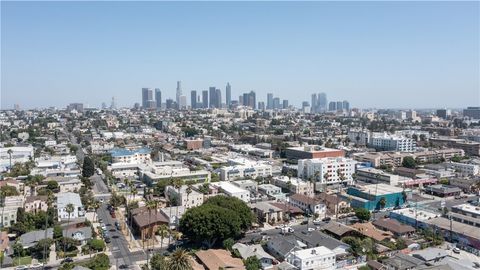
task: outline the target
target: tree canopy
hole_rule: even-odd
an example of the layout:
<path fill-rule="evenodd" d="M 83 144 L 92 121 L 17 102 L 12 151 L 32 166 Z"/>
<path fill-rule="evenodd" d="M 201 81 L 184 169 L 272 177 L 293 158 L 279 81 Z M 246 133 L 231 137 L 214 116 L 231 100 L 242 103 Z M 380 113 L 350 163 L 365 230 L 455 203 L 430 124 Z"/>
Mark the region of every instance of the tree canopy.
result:
<path fill-rule="evenodd" d="M 355 209 L 355 214 L 358 219 L 362 221 L 366 221 L 370 220 L 371 214 L 369 210 L 364 208 L 359 208 Z"/>
<path fill-rule="evenodd" d="M 230 198 L 223 196 L 216 196 L 207 200 L 203 205 L 189 209 L 183 216 L 180 222 L 180 231 L 189 239 L 199 244 L 204 243 L 211 247 L 218 241 L 222 241 L 229 238 L 236 238 L 240 236 L 241 232 L 249 228 L 253 220 L 253 216 L 248 207 L 244 202 L 236 198 Z"/>
<path fill-rule="evenodd" d="M 415 159 L 413 157 L 407 156 L 408 157 L 404 157 L 402 162 L 402 166 L 408 168 L 412 168 L 412 169 L 416 168 L 417 163 Z"/>
<path fill-rule="evenodd" d="M 92 160 L 89 156 L 86 156 L 83 161 L 83 163 L 82 176 L 86 177 L 90 177 L 94 175 L 95 169 L 94 164 Z"/>

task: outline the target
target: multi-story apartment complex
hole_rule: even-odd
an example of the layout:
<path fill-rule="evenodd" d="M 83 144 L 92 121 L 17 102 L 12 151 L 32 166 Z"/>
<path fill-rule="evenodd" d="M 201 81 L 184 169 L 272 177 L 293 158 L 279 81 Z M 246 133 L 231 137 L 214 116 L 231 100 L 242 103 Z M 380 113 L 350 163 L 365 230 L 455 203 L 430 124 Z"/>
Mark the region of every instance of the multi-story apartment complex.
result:
<path fill-rule="evenodd" d="M 58 221 L 64 221 L 70 219 L 85 217 L 85 211 L 79 195 L 80 194 L 68 192 L 66 193 L 59 193 L 57 196 L 57 205 Z M 73 211 L 69 213 L 67 210 L 67 206 L 70 204 L 73 205 Z"/>
<path fill-rule="evenodd" d="M 198 206 L 203 204 L 204 196 L 203 194 L 193 189 L 190 189 L 188 186 L 184 185 L 178 189 L 172 186 L 167 186 L 165 190 L 165 194 L 167 198 L 171 201 L 175 201 L 177 206 L 182 206 L 187 209 Z"/>
<path fill-rule="evenodd" d="M 277 176 L 279 177 L 274 177 L 273 180 L 275 185 L 288 190 L 290 191 L 290 193 L 296 194 L 300 194 L 308 196 L 313 196 L 314 192 L 314 186 L 312 182 L 306 181 L 299 178 L 295 178 L 286 176 Z"/>
<path fill-rule="evenodd" d="M 219 182 L 211 183 L 211 187 L 212 186 L 216 188 L 221 192 L 226 195 L 230 197 L 234 197 L 239 199 L 247 203 L 251 202 L 250 201 L 250 191 L 241 188 L 229 182 L 223 181 Z"/>
<path fill-rule="evenodd" d="M 353 181 L 352 174 L 355 173 L 355 164 L 357 163 L 355 160 L 347 158 L 339 157 L 335 158 L 307 159 L 298 160 L 298 177 L 305 179 L 309 179 L 313 178 L 316 183 L 316 189 L 319 190 L 322 185 L 330 185 L 342 183 L 343 184 L 352 184 Z"/>
<path fill-rule="evenodd" d="M 254 179 L 258 177 L 266 177 L 272 175 L 272 166 L 261 162 L 248 162 L 243 165 L 237 165 L 220 168 L 220 177 L 222 181 L 228 181 L 238 179 L 246 178 L 250 178 Z"/>
<path fill-rule="evenodd" d="M 151 161 L 151 150 L 147 148 L 142 148 L 134 150 L 123 149 L 117 148 L 115 148 L 109 151 L 112 157 L 112 163 L 119 163 L 134 164 L 147 163 Z"/>
<path fill-rule="evenodd" d="M 466 155 L 473 156 L 479 156 L 480 154 L 480 142 L 476 142 L 466 141 L 464 139 L 460 139 L 447 137 L 439 137 L 437 138 L 432 138 L 428 141 L 434 146 L 449 147 L 461 149 L 464 151 Z"/>
<path fill-rule="evenodd" d="M 384 133 L 379 134 L 374 132 L 370 140 L 369 146 L 382 151 L 393 151 L 408 152 L 412 152 L 416 151 L 416 143 L 414 139 L 401 136 L 391 135 Z"/>
<path fill-rule="evenodd" d="M 4 199 L 4 201 L 3 206 L 1 211 L 0 212 L 0 228 L 9 227 L 15 223 L 16 223 L 17 219 L 17 214 L 18 208 L 20 208 L 24 206 L 24 197 L 22 196 L 9 196 Z"/>
<path fill-rule="evenodd" d="M 331 250 L 323 246 L 319 246 L 321 247 L 316 247 L 299 250 L 292 251 L 286 255 L 286 261 L 295 267 L 295 269 L 304 270 L 308 270 L 312 269 L 319 270 L 336 270 L 336 258 L 335 253 Z"/>

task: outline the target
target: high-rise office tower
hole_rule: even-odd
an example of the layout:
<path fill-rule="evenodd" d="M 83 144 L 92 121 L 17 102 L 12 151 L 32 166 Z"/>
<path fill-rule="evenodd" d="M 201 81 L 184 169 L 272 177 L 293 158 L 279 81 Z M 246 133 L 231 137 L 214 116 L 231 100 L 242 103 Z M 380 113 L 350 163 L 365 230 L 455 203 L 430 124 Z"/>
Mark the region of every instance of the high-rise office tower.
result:
<path fill-rule="evenodd" d="M 179 101 L 178 108 L 181 110 L 185 110 L 187 107 L 187 96 L 185 95 L 181 95 L 179 99 L 180 103 Z"/>
<path fill-rule="evenodd" d="M 110 109 L 115 110 L 116 108 L 115 98 L 113 97 L 112 96 L 111 102 Z"/>
<path fill-rule="evenodd" d="M 209 108 L 214 108 L 216 104 L 216 100 L 215 102 L 216 96 L 216 88 L 214 87 L 209 87 Z"/>
<path fill-rule="evenodd" d="M 343 110 L 349 111 L 350 110 L 350 106 L 348 101 L 346 100 L 345 99 L 342 103 L 342 106 Z"/>
<path fill-rule="evenodd" d="M 166 102 L 166 109 L 174 109 L 174 101 L 171 99 L 167 99 Z"/>
<path fill-rule="evenodd" d="M 267 96 L 267 109 L 273 109 L 273 95 L 272 93 L 268 93 Z"/>
<path fill-rule="evenodd" d="M 265 109 L 265 102 L 258 102 L 258 110 L 264 111 Z"/>
<path fill-rule="evenodd" d="M 101 105 L 102 109 L 106 110 L 104 109 L 107 109 L 107 106 L 105 102 L 102 102 L 102 107 Z"/>
<path fill-rule="evenodd" d="M 280 100 L 280 98 L 276 97 L 274 99 L 273 97 L 273 102 L 272 109 L 281 109 Z"/>
<path fill-rule="evenodd" d="M 153 101 L 153 92 L 151 88 L 142 88 L 142 106 L 145 110 L 146 109 L 150 108 L 150 101 Z"/>
<path fill-rule="evenodd" d="M 337 101 L 336 104 L 336 109 L 337 111 L 342 110 L 343 110 L 343 102 L 341 101 Z"/>
<path fill-rule="evenodd" d="M 252 108 L 252 109 L 256 109 L 256 93 L 254 91 L 250 91 L 252 92 L 248 93 L 248 106 Z"/>
<path fill-rule="evenodd" d="M 178 105 L 180 102 L 180 96 L 182 95 L 181 82 L 182 81 L 177 81 L 176 96 L 176 101 Z"/>
<path fill-rule="evenodd" d="M 312 113 L 316 113 L 317 111 L 317 94 L 312 94 L 311 97 L 311 111 Z"/>
<path fill-rule="evenodd" d="M 197 107 L 197 92 L 194 90 L 192 90 L 191 93 L 191 107 L 192 109 L 196 109 Z"/>
<path fill-rule="evenodd" d="M 226 104 L 227 108 L 230 106 L 231 102 L 231 85 L 228 83 L 227 82 L 226 89 Z"/>
<path fill-rule="evenodd" d="M 332 101 L 330 102 L 329 103 L 329 111 L 336 111 L 337 109 L 336 110 L 336 105 L 337 103 L 333 101 Z"/>
<path fill-rule="evenodd" d="M 216 89 L 215 92 L 216 97 L 215 98 L 216 105 L 214 106 L 217 108 L 222 108 L 222 104 L 221 91 L 220 89 Z"/>
<path fill-rule="evenodd" d="M 159 88 L 155 88 L 155 95 L 156 107 L 157 109 L 161 109 L 162 99 L 161 90 Z"/>
<path fill-rule="evenodd" d="M 209 101 L 208 97 L 208 93 L 209 94 L 207 90 L 203 90 L 205 91 L 202 91 L 202 108 L 208 108 L 209 106 L 208 99 Z"/>
<path fill-rule="evenodd" d="M 288 100 L 283 100 L 283 107 L 282 105 L 283 109 L 287 109 L 289 105 L 287 104 L 289 103 Z"/>
<path fill-rule="evenodd" d="M 244 96 L 240 95 L 238 101 L 238 105 L 244 105 L 243 102 L 243 97 Z"/>
<path fill-rule="evenodd" d="M 327 107 L 327 97 L 326 93 L 322 93 L 324 92 L 320 93 L 319 92 L 318 99 L 318 104 L 321 112 L 322 111 L 326 111 Z"/>

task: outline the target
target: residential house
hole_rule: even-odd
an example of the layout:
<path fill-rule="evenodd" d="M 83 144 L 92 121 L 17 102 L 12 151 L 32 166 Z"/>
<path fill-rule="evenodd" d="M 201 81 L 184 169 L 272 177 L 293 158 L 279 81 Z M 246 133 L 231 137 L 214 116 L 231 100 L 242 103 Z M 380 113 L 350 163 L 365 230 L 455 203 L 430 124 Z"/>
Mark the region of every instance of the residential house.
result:
<path fill-rule="evenodd" d="M 47 200 L 48 196 L 30 196 L 26 198 L 24 208 L 25 208 L 25 212 L 36 213 L 39 211 L 44 211 L 45 213 L 48 209 Z"/>
<path fill-rule="evenodd" d="M 204 196 L 203 194 L 197 191 L 192 188 L 191 189 L 186 185 L 184 185 L 178 189 L 173 186 L 166 186 L 165 193 L 166 197 L 175 202 L 176 205 L 184 207 L 188 209 L 192 207 L 195 207 L 203 204 Z"/>
<path fill-rule="evenodd" d="M 46 237 L 52 239 L 53 239 L 53 228 L 48 228 L 47 231 L 43 230 L 30 231 L 30 232 L 25 233 L 20 236 L 19 241 L 22 245 L 22 247 L 26 249 L 35 246 L 36 243 Z"/>
<path fill-rule="evenodd" d="M 68 192 L 66 193 L 61 193 L 57 194 L 57 205 L 58 221 L 67 221 L 68 219 L 85 218 L 85 211 L 80 198 L 79 194 L 75 193 Z M 67 212 L 67 205 L 73 205 L 73 211 L 70 213 Z"/>
<path fill-rule="evenodd" d="M 304 195 L 300 194 L 294 194 L 290 196 L 288 200 L 290 204 L 301 209 L 302 210 L 307 213 L 313 214 L 317 214 L 321 216 L 325 215 L 326 208 L 325 204 L 322 203 L 319 199 L 311 197 L 308 197 Z"/>
<path fill-rule="evenodd" d="M 331 250 L 323 246 L 318 246 L 320 247 L 316 247 L 290 252 L 286 257 L 286 261 L 296 267 L 300 270 L 308 270 L 312 269 L 319 270 L 336 270 L 336 258 L 335 253 Z"/>
<path fill-rule="evenodd" d="M 246 245 L 241 243 L 237 243 L 232 246 L 233 250 L 237 249 L 241 257 L 245 260 L 250 257 L 254 256 L 255 257 L 259 260 L 262 265 L 262 269 L 271 269 L 276 261 L 274 257 L 264 251 L 263 247 L 259 244 L 251 245 Z"/>
<path fill-rule="evenodd" d="M 379 218 L 381 219 L 374 220 L 372 223 L 374 226 L 382 230 L 391 232 L 394 236 L 398 237 L 402 237 L 410 235 L 414 233 L 415 232 L 415 228 L 411 226 L 403 224 L 398 221 L 394 219 L 386 218 Z"/>
<path fill-rule="evenodd" d="M 239 270 L 244 270 L 246 269 L 241 259 L 232 257 L 229 251 L 221 249 L 210 249 L 206 250 L 201 250 L 196 252 L 195 255 L 201 265 L 205 267 L 206 270 L 216 270 L 220 269 Z"/>
<path fill-rule="evenodd" d="M 90 226 L 84 226 L 86 227 L 72 228 L 68 228 L 64 229 L 62 233 L 64 237 L 67 237 L 72 238 L 81 242 L 83 244 L 81 245 L 86 244 L 88 240 L 92 239 L 92 230 Z"/>

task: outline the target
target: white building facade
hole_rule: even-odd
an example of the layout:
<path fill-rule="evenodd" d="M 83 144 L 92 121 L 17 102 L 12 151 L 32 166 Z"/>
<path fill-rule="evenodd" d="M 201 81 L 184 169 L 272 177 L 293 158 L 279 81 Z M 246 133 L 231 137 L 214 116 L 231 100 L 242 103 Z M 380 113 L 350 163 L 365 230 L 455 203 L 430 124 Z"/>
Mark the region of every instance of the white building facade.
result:
<path fill-rule="evenodd" d="M 317 190 L 323 185 L 330 185 L 343 183 L 349 185 L 353 183 L 352 173 L 354 175 L 356 161 L 352 159 L 340 157 L 333 158 L 307 159 L 298 160 L 298 177 L 304 179 L 311 179 L 313 178 L 316 183 Z"/>

